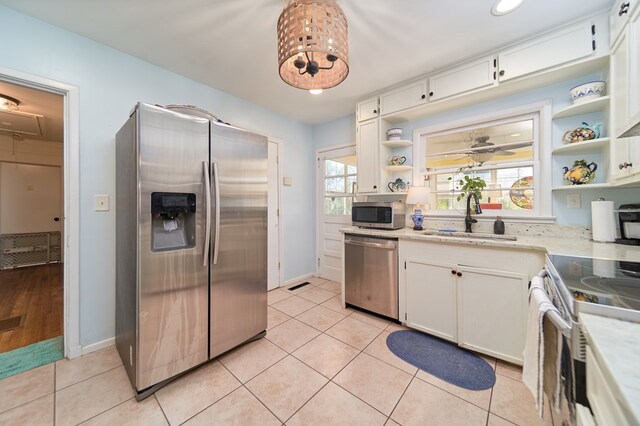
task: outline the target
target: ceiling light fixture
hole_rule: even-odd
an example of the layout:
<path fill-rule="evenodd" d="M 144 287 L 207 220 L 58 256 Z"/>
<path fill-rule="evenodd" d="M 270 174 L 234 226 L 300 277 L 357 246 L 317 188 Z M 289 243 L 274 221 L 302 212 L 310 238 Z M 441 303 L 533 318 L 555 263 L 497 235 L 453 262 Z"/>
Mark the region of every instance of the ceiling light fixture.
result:
<path fill-rule="evenodd" d="M 19 110 L 18 106 L 21 102 L 17 99 L 3 94 L 0 94 L 0 110 Z"/>
<path fill-rule="evenodd" d="M 347 76 L 349 72 L 348 59 L 348 27 L 344 13 L 335 0 L 291 0 L 279 17 L 277 27 L 279 74 L 283 81 L 294 87 L 306 90 L 318 90 L 331 88 L 341 83 Z"/>
<path fill-rule="evenodd" d="M 491 13 L 496 16 L 504 15 L 511 12 L 521 5 L 523 0 L 498 0 L 492 8 Z"/>

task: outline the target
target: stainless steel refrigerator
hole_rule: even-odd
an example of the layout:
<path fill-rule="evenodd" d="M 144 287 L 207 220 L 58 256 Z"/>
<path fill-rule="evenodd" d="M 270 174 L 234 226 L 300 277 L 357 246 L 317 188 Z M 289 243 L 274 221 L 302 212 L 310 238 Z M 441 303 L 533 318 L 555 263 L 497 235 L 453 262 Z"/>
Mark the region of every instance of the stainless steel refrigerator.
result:
<path fill-rule="evenodd" d="M 139 399 L 146 397 L 173 378 L 245 342 L 264 335 L 267 321 L 267 138 L 202 117 L 139 102 L 116 138 L 116 345 Z"/>

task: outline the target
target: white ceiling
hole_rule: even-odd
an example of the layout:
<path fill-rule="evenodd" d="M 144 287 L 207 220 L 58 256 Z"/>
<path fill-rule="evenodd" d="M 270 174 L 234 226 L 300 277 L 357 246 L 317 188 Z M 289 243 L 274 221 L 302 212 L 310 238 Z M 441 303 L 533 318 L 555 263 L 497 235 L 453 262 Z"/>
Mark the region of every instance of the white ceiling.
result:
<path fill-rule="evenodd" d="M 318 96 L 291 87 L 280 80 L 277 70 L 276 23 L 286 0 L 56 0 L 0 0 L 2 4 L 92 39 L 147 61 L 309 124 L 318 124 L 353 113 L 356 101 L 370 93 L 510 43 L 571 22 L 577 18 L 610 8 L 614 0 L 526 0 L 514 13 L 496 18 L 489 12 L 495 0 L 339 0 L 348 20 L 350 49 L 350 74 L 342 84 Z"/>

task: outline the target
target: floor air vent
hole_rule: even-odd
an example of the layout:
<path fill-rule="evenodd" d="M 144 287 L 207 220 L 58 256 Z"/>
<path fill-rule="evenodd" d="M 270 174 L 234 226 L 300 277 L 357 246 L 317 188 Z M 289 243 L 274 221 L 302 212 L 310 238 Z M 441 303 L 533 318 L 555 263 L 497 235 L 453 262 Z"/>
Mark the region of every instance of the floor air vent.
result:
<path fill-rule="evenodd" d="M 305 286 L 310 285 L 310 282 L 303 282 L 303 283 L 296 285 L 288 289 L 289 291 L 293 291 L 297 289 L 301 288 Z"/>

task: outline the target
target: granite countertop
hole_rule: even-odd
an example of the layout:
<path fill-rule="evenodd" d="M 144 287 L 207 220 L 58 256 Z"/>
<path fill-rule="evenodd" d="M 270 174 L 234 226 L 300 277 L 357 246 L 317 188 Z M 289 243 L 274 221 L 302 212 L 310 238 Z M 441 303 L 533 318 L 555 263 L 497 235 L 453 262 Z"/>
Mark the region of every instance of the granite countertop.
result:
<path fill-rule="evenodd" d="M 561 237 L 555 236 L 536 236 L 513 234 L 517 237 L 517 241 L 477 239 L 472 238 L 431 235 L 426 235 L 421 231 L 415 231 L 409 227 L 392 231 L 388 230 L 366 229 L 353 226 L 340 229 L 343 233 L 397 238 L 401 240 L 412 240 L 430 242 L 440 242 L 452 244 L 463 244 L 469 246 L 478 246 L 542 251 L 551 254 L 565 255 L 640 262 L 640 246 L 630 246 L 612 243 L 600 243 L 584 238 Z"/>
<path fill-rule="evenodd" d="M 581 313 L 578 318 L 588 343 L 609 383 L 613 386 L 613 390 L 617 399 L 634 419 L 636 423 L 640 423 L 640 368 L 640 323 L 627 322 L 616 319 Z"/>

